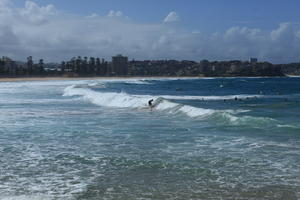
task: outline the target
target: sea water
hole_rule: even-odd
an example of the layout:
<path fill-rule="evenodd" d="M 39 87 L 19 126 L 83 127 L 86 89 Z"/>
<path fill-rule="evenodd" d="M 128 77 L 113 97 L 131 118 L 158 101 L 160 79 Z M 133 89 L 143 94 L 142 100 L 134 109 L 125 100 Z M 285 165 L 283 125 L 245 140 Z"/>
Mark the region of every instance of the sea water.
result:
<path fill-rule="evenodd" d="M 19 199 L 205 199 L 300 199 L 300 78 L 196 78 L 194 79 L 109 79 L 87 80 L 7 82 L 0 83 L 0 199 L 8 200 Z M 161 100 L 152 110 L 148 106 L 148 100 Z"/>

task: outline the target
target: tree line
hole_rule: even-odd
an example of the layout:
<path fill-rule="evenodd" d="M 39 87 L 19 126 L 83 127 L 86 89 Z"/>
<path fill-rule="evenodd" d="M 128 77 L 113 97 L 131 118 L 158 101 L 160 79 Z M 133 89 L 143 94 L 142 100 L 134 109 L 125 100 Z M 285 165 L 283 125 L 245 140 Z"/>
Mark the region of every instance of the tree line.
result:
<path fill-rule="evenodd" d="M 207 77 L 242 76 L 284 76 L 285 73 L 292 74 L 300 74 L 300 63 L 296 63 L 277 65 L 267 62 L 257 62 L 233 60 L 231 61 L 213 61 L 203 60 L 199 62 L 184 60 L 180 61 L 176 60 L 150 60 L 138 61 L 134 60 L 128 61 L 126 56 L 125 62 L 118 60 L 115 64 L 113 59 L 110 63 L 103 58 L 95 57 L 84 57 L 80 56 L 74 57 L 67 61 L 63 61 L 60 63 L 44 63 L 44 59 L 39 59 L 37 63 L 34 63 L 32 56 L 28 56 L 26 62 L 18 62 L 6 57 L 0 58 L 0 77 L 40 76 L 113 76 L 203 76 Z M 126 68 L 126 74 L 120 72 L 125 70 L 119 70 Z"/>

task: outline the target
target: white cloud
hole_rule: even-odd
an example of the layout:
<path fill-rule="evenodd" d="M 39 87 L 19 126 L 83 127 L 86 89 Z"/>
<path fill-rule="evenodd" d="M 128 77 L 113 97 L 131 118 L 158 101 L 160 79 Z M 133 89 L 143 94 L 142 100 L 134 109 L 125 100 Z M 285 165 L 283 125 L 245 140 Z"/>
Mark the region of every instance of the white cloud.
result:
<path fill-rule="evenodd" d="M 0 0 L 0 24 L 3 23 L 1 24 L 9 23 L 10 21 L 10 19 L 13 14 L 11 7 L 10 9 L 11 5 L 11 2 L 8 0 Z"/>
<path fill-rule="evenodd" d="M 99 15 L 95 13 L 92 13 L 92 14 L 85 17 L 91 19 L 99 17 Z"/>
<path fill-rule="evenodd" d="M 120 11 L 118 11 L 110 10 L 107 16 L 110 17 L 122 17 L 123 15 L 124 14 Z"/>
<path fill-rule="evenodd" d="M 291 23 L 282 23 L 280 24 L 278 29 L 272 31 L 271 34 L 271 39 L 275 41 L 277 40 L 281 40 L 285 41 L 287 39 L 292 39 L 294 38 L 294 34 L 296 34 L 293 26 Z"/>
<path fill-rule="evenodd" d="M 176 22 L 180 21 L 180 19 L 176 12 L 173 11 L 171 12 L 165 17 L 164 21 L 165 23 L 172 22 Z"/>
<path fill-rule="evenodd" d="M 8 0 L 0 0 L 0 11 L 2 11 L 7 8 L 9 7 L 7 6 L 11 6 L 11 2 Z"/>
<path fill-rule="evenodd" d="M 108 16 L 101 16 L 94 14 L 87 17 L 66 14 L 58 10 L 53 5 L 41 6 L 29 0 L 23 8 L 16 8 L 7 0 L 0 0 L 0 56 L 10 56 L 14 59 L 23 60 L 31 54 L 35 59 L 43 58 L 47 61 L 62 61 L 78 55 L 85 56 L 93 56 L 109 58 L 113 55 L 120 53 L 136 59 L 189 59 L 198 61 L 203 59 L 216 60 L 241 59 L 246 60 L 250 57 L 257 57 L 261 60 L 266 60 L 277 63 L 286 62 L 299 61 L 300 49 L 300 30 L 297 25 L 290 23 L 286 23 L 280 24 L 278 28 L 270 31 L 245 27 L 234 27 L 230 28 L 224 32 L 209 34 L 205 34 L 199 31 L 195 32 L 186 30 L 177 26 L 169 26 L 168 23 L 145 24 L 137 23 L 132 20 L 127 20 L 125 16 L 119 11 L 110 11 Z M 174 18 L 178 20 L 178 16 Z M 173 21 L 169 19 L 166 21 Z"/>
<path fill-rule="evenodd" d="M 20 16 L 24 19 L 24 18 L 30 20 L 28 21 L 35 24 L 39 24 L 47 22 L 49 16 L 54 15 L 56 14 L 56 10 L 54 6 L 52 5 L 51 4 L 43 7 L 39 7 L 35 2 L 31 1 L 26 1 L 25 6 L 25 8 L 22 8 L 19 12 Z"/>

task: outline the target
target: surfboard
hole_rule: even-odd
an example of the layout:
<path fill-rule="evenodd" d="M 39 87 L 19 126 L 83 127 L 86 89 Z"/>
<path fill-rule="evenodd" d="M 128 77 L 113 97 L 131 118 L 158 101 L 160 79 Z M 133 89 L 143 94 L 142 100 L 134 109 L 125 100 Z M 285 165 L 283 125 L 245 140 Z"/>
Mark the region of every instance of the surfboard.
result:
<path fill-rule="evenodd" d="M 139 108 L 143 110 L 145 109 L 149 109 L 150 107 L 151 110 L 160 104 L 164 99 L 165 98 L 159 97 L 156 99 L 155 98 L 153 102 L 152 103 L 151 108 L 150 106 Z"/>
<path fill-rule="evenodd" d="M 156 99 L 155 98 L 154 102 L 153 102 L 151 107 L 153 108 L 157 106 L 159 104 L 164 100 L 162 97 L 160 97 Z"/>

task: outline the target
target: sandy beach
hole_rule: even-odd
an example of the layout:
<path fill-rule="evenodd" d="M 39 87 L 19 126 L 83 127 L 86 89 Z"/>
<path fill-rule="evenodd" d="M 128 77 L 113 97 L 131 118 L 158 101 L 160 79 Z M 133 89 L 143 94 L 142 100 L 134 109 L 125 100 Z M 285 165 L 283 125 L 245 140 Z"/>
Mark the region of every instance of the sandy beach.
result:
<path fill-rule="evenodd" d="M 132 77 L 25 77 L 7 78 L 0 78 L 0 82 L 13 82 L 32 81 L 42 81 L 61 80 L 88 80 L 107 79 L 167 79 L 165 78 L 173 79 L 171 78 L 178 79 L 185 79 L 192 78 L 190 79 L 198 78 L 202 78 L 200 77 L 172 77 L 154 76 L 140 77 L 136 77 L 130 76 Z"/>
<path fill-rule="evenodd" d="M 88 80 L 107 79 L 186 79 L 205 78 L 234 78 L 232 77 L 209 77 L 193 76 L 195 77 L 187 76 L 182 76 L 178 77 L 174 76 L 138 76 L 110 77 L 97 76 L 93 77 L 68 77 L 58 76 L 56 77 L 25 77 L 5 78 L 0 78 L 0 82 L 13 82 L 32 81 L 42 81 L 61 80 Z M 290 75 L 286 74 L 286 77 L 300 77 L 300 75 Z M 258 78 L 267 78 L 265 77 L 255 77 Z M 246 78 L 251 78 L 249 77 L 243 77 Z"/>
<path fill-rule="evenodd" d="M 84 80 L 97 79 L 114 78 L 118 78 L 116 77 L 18 77 L 14 78 L 0 78 L 0 82 L 11 82 L 28 81 L 42 81 L 59 80 Z"/>

